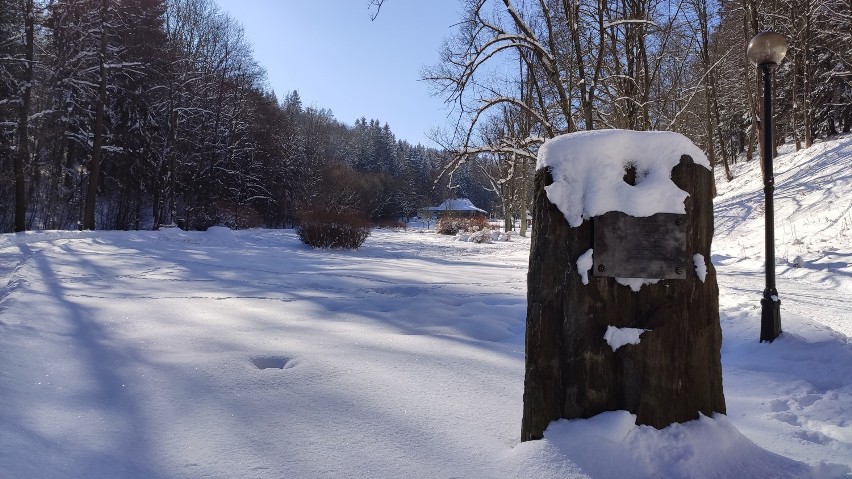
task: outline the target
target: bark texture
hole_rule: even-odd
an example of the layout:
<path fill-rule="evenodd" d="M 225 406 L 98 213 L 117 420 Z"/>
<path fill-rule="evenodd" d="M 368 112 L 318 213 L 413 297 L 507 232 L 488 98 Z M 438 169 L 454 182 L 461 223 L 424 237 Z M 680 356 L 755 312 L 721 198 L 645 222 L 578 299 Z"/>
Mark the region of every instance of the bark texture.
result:
<path fill-rule="evenodd" d="M 672 423 L 693 420 L 699 416 L 725 412 L 720 354 L 721 342 L 716 274 L 710 259 L 713 224 L 711 172 L 685 156 L 672 171 L 673 183 L 690 194 L 685 202 L 687 217 L 687 265 L 693 265 L 693 254 L 702 254 L 708 271 L 704 281 L 692 270 L 684 280 L 662 280 L 635 293 L 612 278 L 589 275 L 589 285 L 584 285 L 577 271 L 577 259 L 593 246 L 593 221 L 585 221 L 577 228 L 570 227 L 561 212 L 548 200 L 544 187 L 553 182 L 548 170 L 538 170 L 535 180 L 534 220 L 528 281 L 528 300 L 526 346 L 526 370 L 521 441 L 540 439 L 551 420 L 587 418 L 605 411 L 626 410 L 637 415 L 637 423 L 662 428 Z M 613 352 L 603 337 L 610 326 L 647 329 L 638 345 L 625 345 Z"/>

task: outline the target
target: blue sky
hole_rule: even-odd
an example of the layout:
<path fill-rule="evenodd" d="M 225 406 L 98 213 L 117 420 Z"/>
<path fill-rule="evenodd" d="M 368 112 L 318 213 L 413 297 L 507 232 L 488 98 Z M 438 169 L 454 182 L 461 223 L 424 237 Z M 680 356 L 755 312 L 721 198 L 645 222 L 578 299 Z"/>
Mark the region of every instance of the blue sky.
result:
<path fill-rule="evenodd" d="M 452 31 L 459 18 L 459 0 L 386 0 L 378 18 L 372 22 L 366 0 L 216 0 L 220 7 L 243 25 L 247 37 L 253 46 L 255 58 L 267 70 L 269 84 L 281 98 L 289 91 L 298 90 L 304 105 L 330 109 L 337 119 L 350 125 L 362 116 L 389 124 L 398 139 L 434 146 L 426 137 L 431 128 L 446 125 L 450 113 L 440 97 L 431 96 L 432 86 L 419 80 L 421 68 L 437 63 L 442 42 Z"/>

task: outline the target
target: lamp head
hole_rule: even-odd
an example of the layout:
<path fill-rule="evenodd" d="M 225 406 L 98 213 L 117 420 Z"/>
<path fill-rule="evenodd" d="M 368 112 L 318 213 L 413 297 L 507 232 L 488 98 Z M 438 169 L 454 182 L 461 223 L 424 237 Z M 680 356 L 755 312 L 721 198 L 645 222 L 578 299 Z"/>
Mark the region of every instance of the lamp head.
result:
<path fill-rule="evenodd" d="M 769 31 L 759 33 L 750 40 L 747 50 L 747 55 L 752 64 L 756 66 L 768 65 L 775 66 L 779 64 L 786 55 L 787 45 L 785 38 L 781 35 L 774 32 Z"/>

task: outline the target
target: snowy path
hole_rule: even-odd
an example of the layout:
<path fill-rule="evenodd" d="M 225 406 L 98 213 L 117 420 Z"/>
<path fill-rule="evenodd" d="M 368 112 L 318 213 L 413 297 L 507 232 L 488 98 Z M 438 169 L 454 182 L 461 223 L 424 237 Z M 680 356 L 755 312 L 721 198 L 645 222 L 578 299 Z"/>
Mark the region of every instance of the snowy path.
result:
<path fill-rule="evenodd" d="M 729 418 L 738 429 L 759 445 L 788 457 L 814 464 L 839 462 L 852 465 L 852 426 L 849 422 L 852 405 L 852 378 L 849 372 L 852 364 L 852 319 L 848 303 L 838 299 L 838 290 L 824 283 L 809 284 L 782 276 L 777 283 L 782 299 L 782 335 L 772 343 L 758 343 L 760 332 L 760 300 L 765 281 L 761 264 L 753 262 L 742 263 L 718 266 L 723 328 L 723 376 Z"/>
<path fill-rule="evenodd" d="M 847 281 L 841 279 L 845 274 L 841 271 L 820 274 L 814 270 L 808 271 L 804 268 L 795 268 L 787 266 L 779 266 L 776 280 L 782 308 L 782 329 L 784 329 L 786 315 L 792 318 L 805 318 L 816 327 L 825 326 L 847 337 L 852 337 L 852 312 L 850 308 L 848 296 L 852 291 L 846 292 L 852 282 L 852 277 Z M 754 308 L 759 308 L 765 283 L 763 263 L 758 261 L 746 261 L 732 262 L 714 254 L 714 262 L 719 272 L 720 287 L 725 288 L 731 296 L 740 298 Z M 818 275 L 821 280 L 815 280 Z"/>

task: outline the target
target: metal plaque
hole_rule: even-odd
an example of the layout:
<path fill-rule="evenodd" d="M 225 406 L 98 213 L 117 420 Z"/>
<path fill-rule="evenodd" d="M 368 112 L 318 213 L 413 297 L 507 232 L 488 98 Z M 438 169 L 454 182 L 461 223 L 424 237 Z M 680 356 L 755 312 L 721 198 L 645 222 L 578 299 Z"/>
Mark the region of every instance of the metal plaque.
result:
<path fill-rule="evenodd" d="M 689 263 L 686 250 L 686 236 L 687 216 L 683 214 L 660 213 L 647 217 L 633 217 L 620 212 L 611 212 L 593 218 L 594 275 L 605 277 L 673 279 L 685 279 Z"/>

